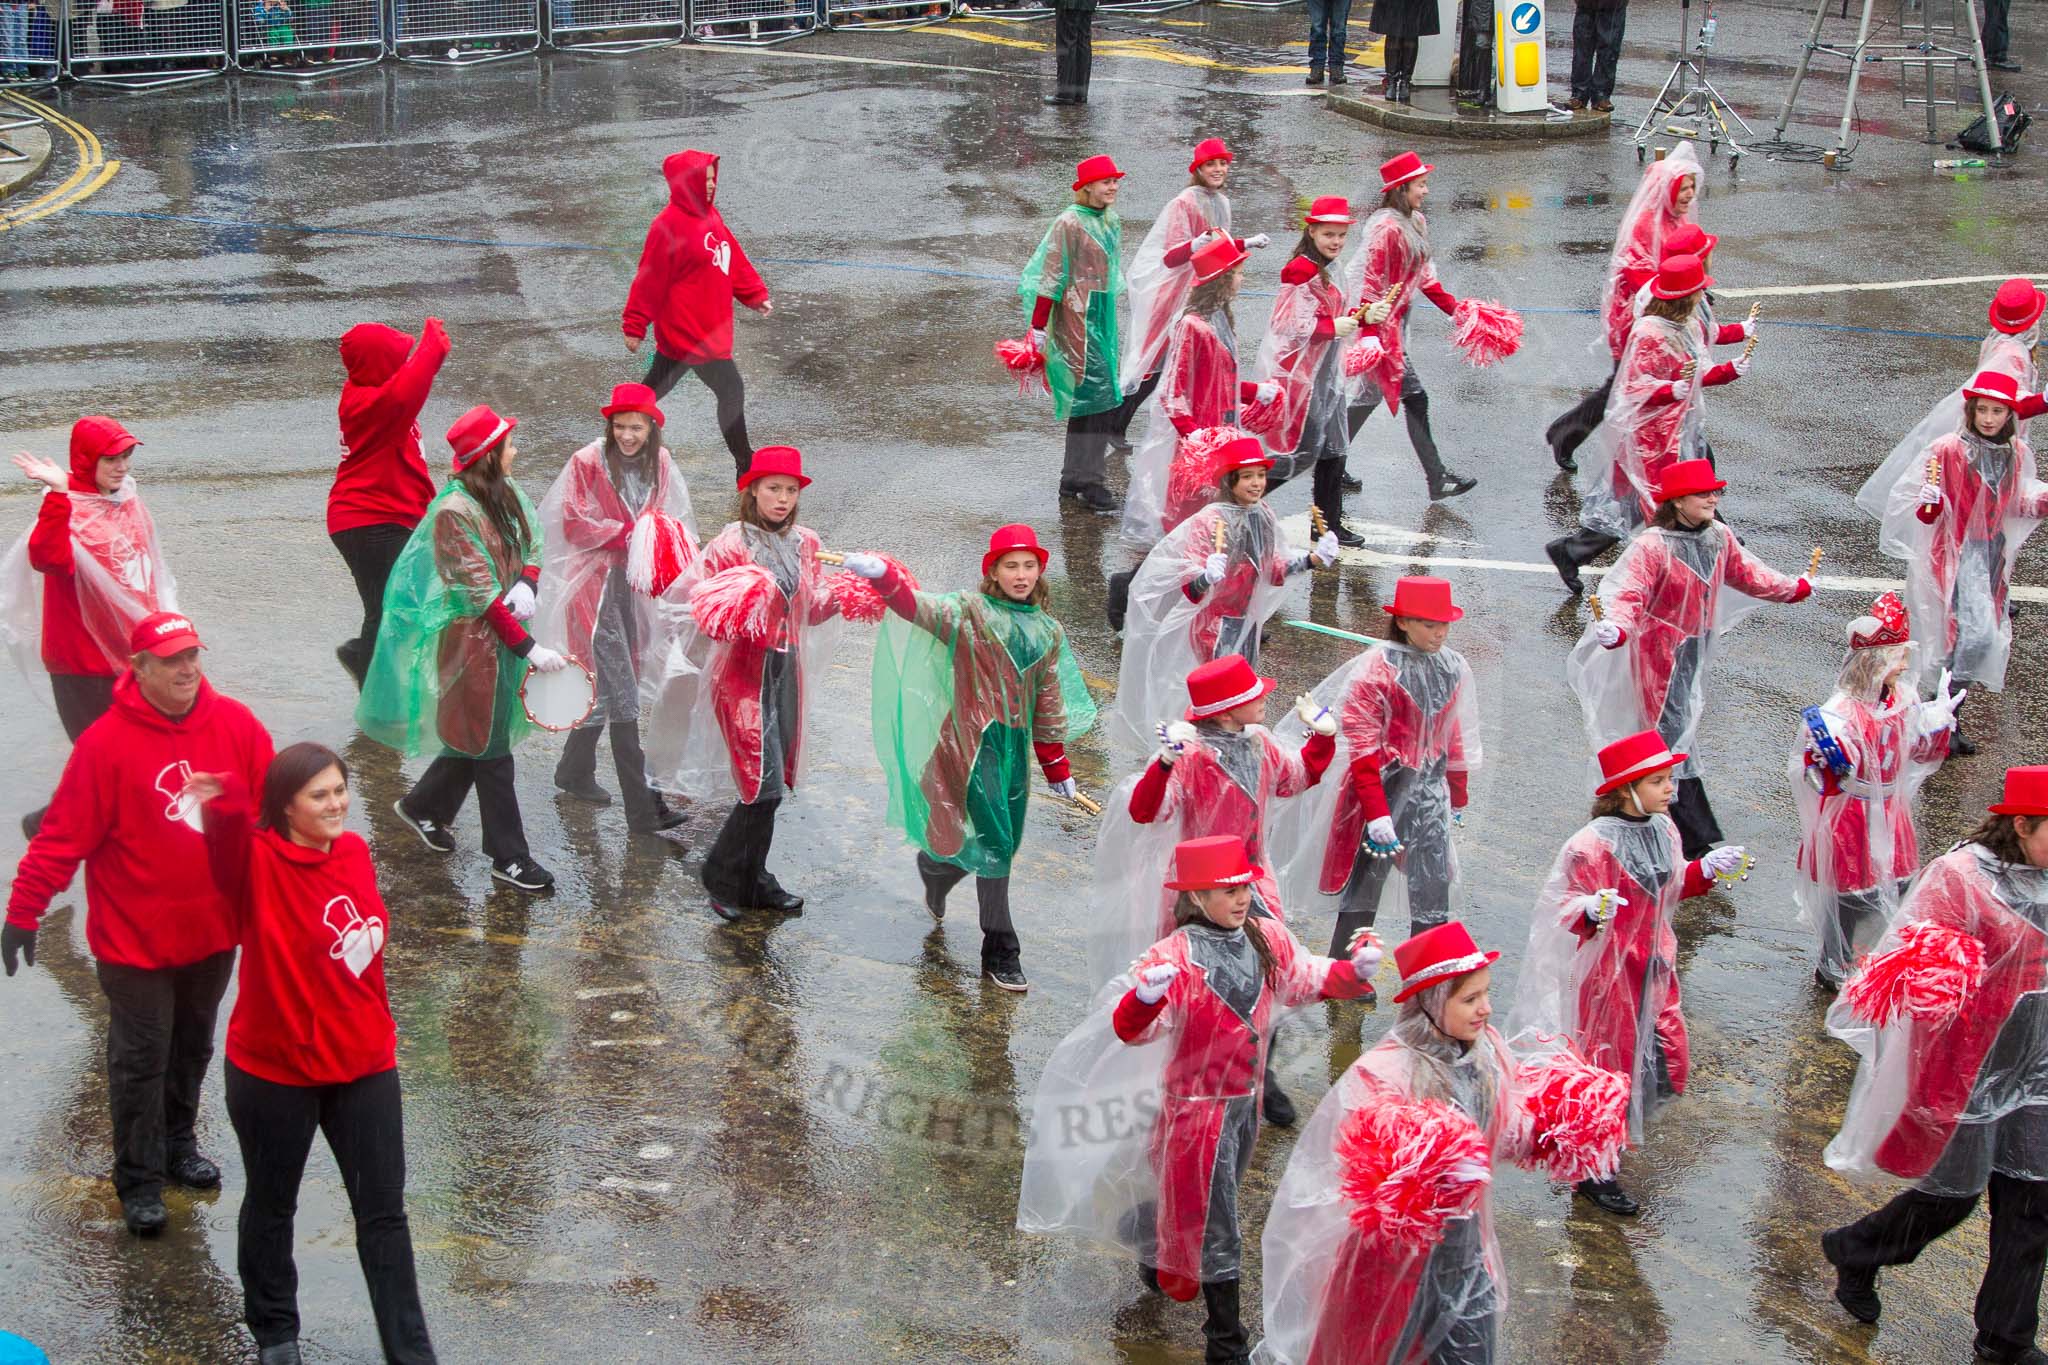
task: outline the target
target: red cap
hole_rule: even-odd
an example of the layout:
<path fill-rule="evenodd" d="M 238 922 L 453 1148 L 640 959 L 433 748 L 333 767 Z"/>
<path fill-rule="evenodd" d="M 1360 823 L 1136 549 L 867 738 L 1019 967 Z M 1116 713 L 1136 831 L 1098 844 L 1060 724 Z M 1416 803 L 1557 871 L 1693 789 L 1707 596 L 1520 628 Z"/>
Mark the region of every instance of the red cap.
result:
<path fill-rule="evenodd" d="M 1990 813 L 2002 815 L 2048 816 L 2048 766 L 2032 765 L 2009 768 L 2005 776 L 2003 800 L 1988 807 Z"/>
<path fill-rule="evenodd" d="M 2007 334 L 2016 334 L 2026 331 L 2041 317 L 2048 298 L 2027 279 L 2016 277 L 2007 280 L 1999 287 L 1989 308 L 1989 320 L 1994 329 Z"/>
<path fill-rule="evenodd" d="M 188 649 L 203 646 L 190 620 L 176 612 L 157 612 L 143 618 L 132 630 L 129 641 L 129 654 L 148 653 L 160 658 L 167 658 Z"/>
<path fill-rule="evenodd" d="M 1269 469 L 1276 463 L 1261 441 L 1257 437 L 1240 436 L 1225 443 L 1212 458 L 1212 467 L 1218 479 L 1230 472 L 1256 465 Z"/>
<path fill-rule="evenodd" d="M 1402 984 L 1393 999 L 1397 1004 L 1431 986 L 1490 965 L 1500 958 L 1499 951 L 1481 952 L 1462 922 L 1454 920 L 1436 926 L 1410 938 L 1396 947 L 1393 953 Z"/>
<path fill-rule="evenodd" d="M 1122 179 L 1126 174 L 1117 167 L 1112 157 L 1105 155 L 1095 155 L 1085 159 L 1077 165 L 1072 189 L 1077 190 L 1088 184 L 1105 179 Z"/>
<path fill-rule="evenodd" d="M 1355 214 L 1344 196 L 1322 196 L 1313 201 L 1304 219 L 1305 224 L 1330 223 L 1351 223 L 1355 221 Z"/>
<path fill-rule="evenodd" d="M 1978 373 L 1963 390 L 1965 398 L 1981 398 L 2001 403 L 2009 407 L 2016 406 L 2019 398 L 2019 383 L 2014 376 L 1995 370 L 1986 370 Z"/>
<path fill-rule="evenodd" d="M 1226 273 L 1244 261 L 1249 252 L 1238 245 L 1235 239 L 1226 234 L 1211 239 L 1192 254 L 1191 263 L 1197 283 L 1206 283 Z"/>
<path fill-rule="evenodd" d="M 766 477 L 780 475 L 796 478 L 800 488 L 808 486 L 812 480 L 802 472 L 802 453 L 795 447 L 783 445 L 759 447 L 754 453 L 747 471 L 738 476 L 736 487 L 742 491 L 753 482 Z"/>
<path fill-rule="evenodd" d="M 1703 261 L 1696 254 L 1664 255 L 1659 264 L 1657 273 L 1650 286 L 1650 292 L 1656 298 L 1669 300 L 1688 296 L 1712 286 L 1716 282 L 1706 272 Z"/>
<path fill-rule="evenodd" d="M 1277 685 L 1274 680 L 1259 676 L 1242 655 L 1232 654 L 1199 665 L 1188 674 L 1186 684 L 1191 701 L 1184 714 L 1189 721 L 1211 718 L 1267 696 Z"/>
<path fill-rule="evenodd" d="M 517 419 L 500 417 L 490 406 L 479 404 L 457 419 L 447 431 L 446 438 L 451 450 L 451 466 L 458 474 L 503 439 L 517 426 Z"/>
<path fill-rule="evenodd" d="M 1389 615 L 1449 623 L 1461 620 L 1465 613 L 1453 603 L 1450 583 L 1443 578 L 1428 576 L 1401 577 L 1397 582 L 1394 600 L 1383 608 Z"/>
<path fill-rule="evenodd" d="M 1667 236 L 1660 247 L 1660 260 L 1680 255 L 1693 255 L 1703 259 L 1712 252 L 1718 244 L 1719 238 L 1692 222 L 1683 222 Z"/>
<path fill-rule="evenodd" d="M 1256 871 L 1248 859 L 1242 836 L 1226 834 L 1182 841 L 1175 847 L 1172 870 L 1164 887 L 1178 891 L 1194 891 L 1249 884 L 1256 878 Z"/>
<path fill-rule="evenodd" d="M 1028 525 L 1019 523 L 1001 526 L 991 534 L 988 548 L 982 560 L 982 571 L 985 576 L 997 561 L 1007 553 L 1027 550 L 1037 555 L 1042 570 L 1049 561 L 1049 552 L 1039 544 L 1034 529 Z"/>
<path fill-rule="evenodd" d="M 1614 742 L 1602 748 L 1597 755 L 1604 781 L 1596 788 L 1597 794 L 1604 795 L 1641 778 L 1678 765 L 1688 756 L 1683 752 L 1673 753 L 1655 730 L 1646 730 Z"/>
<path fill-rule="evenodd" d="M 1686 495 L 1725 490 L 1727 483 L 1718 478 L 1711 462 L 1704 459 L 1680 461 L 1668 468 L 1656 489 L 1658 503 L 1667 502 Z"/>
<path fill-rule="evenodd" d="M 1203 140 L 1195 148 L 1192 154 L 1189 169 L 1191 173 L 1204 163 L 1213 160 L 1234 161 L 1234 156 L 1221 139 L 1212 137 Z"/>
<path fill-rule="evenodd" d="M 1888 591 L 1874 601 L 1867 615 L 1851 622 L 1849 628 L 1849 645 L 1851 650 L 1907 644 L 1910 638 L 1909 619 L 1907 610 L 1895 592 Z"/>
<path fill-rule="evenodd" d="M 1382 163 L 1380 169 L 1383 193 L 1409 181 L 1426 176 L 1434 170 L 1433 165 L 1425 164 L 1414 151 L 1406 151 Z"/>
<path fill-rule="evenodd" d="M 656 426 L 665 426 L 665 419 L 652 388 L 642 383 L 627 383 L 615 386 L 609 403 L 601 409 L 601 416 L 609 419 L 621 413 L 637 413 L 647 416 Z"/>

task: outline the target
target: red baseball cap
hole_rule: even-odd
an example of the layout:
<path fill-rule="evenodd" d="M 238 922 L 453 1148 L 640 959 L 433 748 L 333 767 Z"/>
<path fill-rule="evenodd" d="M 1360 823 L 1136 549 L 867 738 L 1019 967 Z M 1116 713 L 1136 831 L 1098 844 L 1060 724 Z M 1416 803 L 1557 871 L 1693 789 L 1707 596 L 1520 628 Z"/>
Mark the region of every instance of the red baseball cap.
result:
<path fill-rule="evenodd" d="M 175 612 L 158 612 L 141 619 L 130 633 L 129 650 L 131 654 L 148 653 L 159 658 L 167 658 L 191 648 L 203 647 L 195 628 L 187 618 Z"/>

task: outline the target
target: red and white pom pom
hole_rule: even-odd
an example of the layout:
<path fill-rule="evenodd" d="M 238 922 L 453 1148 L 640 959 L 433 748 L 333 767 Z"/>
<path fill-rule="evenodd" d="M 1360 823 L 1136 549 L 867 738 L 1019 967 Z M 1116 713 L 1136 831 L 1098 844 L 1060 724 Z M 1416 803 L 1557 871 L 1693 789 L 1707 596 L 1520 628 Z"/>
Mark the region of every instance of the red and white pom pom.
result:
<path fill-rule="evenodd" d="M 1865 957 L 1841 994 L 1856 1015 L 1884 1028 L 1902 1012 L 1939 1029 L 1955 1021 L 1985 977 L 1984 947 L 1977 939 L 1953 927 L 1929 920 L 1918 920 L 1903 927 L 1896 948 Z"/>
<path fill-rule="evenodd" d="M 695 557 L 697 548 L 682 523 L 662 513 L 645 514 L 636 520 L 629 536 L 625 569 L 627 581 L 634 590 L 652 596 L 661 596 Z"/>
<path fill-rule="evenodd" d="M 1035 392 L 1050 393 L 1049 385 L 1045 377 L 1045 356 L 1029 336 L 1021 339 L 1003 339 L 995 343 L 994 352 L 997 359 L 1018 378 L 1020 396 L 1030 396 Z"/>
<path fill-rule="evenodd" d="M 1271 400 L 1255 400 L 1240 407 L 1239 415 L 1240 426 L 1249 434 L 1264 436 L 1277 430 L 1283 423 L 1286 411 L 1285 391 L 1283 387 L 1282 393 Z"/>
<path fill-rule="evenodd" d="M 1466 361 L 1476 367 L 1486 367 L 1513 356 L 1520 348 L 1524 327 L 1521 315 L 1495 301 L 1466 298 L 1457 303 L 1452 316 L 1452 341 L 1464 354 Z"/>
<path fill-rule="evenodd" d="M 1553 1179 L 1565 1183 L 1608 1178 L 1616 1171 L 1627 1137 L 1630 1082 L 1627 1077 L 1589 1063 L 1573 1051 L 1567 1050 L 1519 1066 L 1516 1077 L 1533 1160 Z"/>
<path fill-rule="evenodd" d="M 1380 365 L 1385 356 L 1384 343 L 1376 335 L 1364 334 L 1345 348 L 1342 355 L 1342 371 L 1348 377 L 1356 377 L 1376 368 Z"/>
<path fill-rule="evenodd" d="M 840 572 L 826 579 L 826 588 L 840 616 L 847 621 L 859 624 L 874 624 L 882 620 L 888 609 L 874 582 L 849 572 Z M 903 564 L 888 555 L 877 555 L 888 564 L 900 582 L 913 591 L 919 586 L 915 578 Z"/>
<path fill-rule="evenodd" d="M 758 565 L 747 563 L 732 566 L 706 578 L 690 596 L 689 607 L 700 629 L 712 639 L 756 643 L 768 639 L 782 594 L 770 572 Z"/>
<path fill-rule="evenodd" d="M 1484 1135 L 1468 1115 L 1440 1101 L 1393 1101 L 1359 1108 L 1344 1120 L 1336 1140 L 1340 1193 L 1351 1202 L 1350 1221 L 1361 1233 L 1409 1251 L 1424 1252 L 1441 1240 L 1445 1221 L 1470 1211 L 1490 1176 L 1490 1153 Z"/>

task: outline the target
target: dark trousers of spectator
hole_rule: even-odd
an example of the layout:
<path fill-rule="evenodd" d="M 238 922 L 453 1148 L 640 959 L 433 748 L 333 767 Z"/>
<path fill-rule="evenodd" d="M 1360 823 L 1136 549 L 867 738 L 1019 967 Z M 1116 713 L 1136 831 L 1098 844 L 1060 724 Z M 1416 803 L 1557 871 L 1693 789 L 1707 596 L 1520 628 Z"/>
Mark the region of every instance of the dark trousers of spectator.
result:
<path fill-rule="evenodd" d="M 402 802 L 407 812 L 445 826 L 450 825 L 474 786 L 477 797 L 481 827 L 481 846 L 486 855 L 498 862 L 527 859 L 530 855 L 516 794 L 513 759 L 509 754 L 485 760 L 445 753 L 435 759 Z"/>
<path fill-rule="evenodd" d="M 1092 71 L 1092 30 L 1093 10 L 1061 8 L 1056 13 L 1056 96 L 1063 101 L 1085 104 Z"/>
<path fill-rule="evenodd" d="M 1113 408 L 1102 412 L 1071 415 L 1067 426 L 1060 486 L 1062 492 L 1081 493 L 1096 490 L 1106 493 L 1106 463 L 1112 435 L 1120 408 Z"/>
<path fill-rule="evenodd" d="M 1611 101 L 1617 65 L 1624 36 L 1626 17 L 1626 5 L 1596 9 L 1581 5 L 1576 10 L 1572 28 L 1573 47 L 1570 85 L 1572 95 L 1590 104 L 1599 101 Z"/>
<path fill-rule="evenodd" d="M 1987 60 L 2002 60 L 2008 56 L 2010 38 L 2008 16 L 2009 0 L 1984 0 L 1984 17 L 1981 29 L 1982 46 Z"/>
<path fill-rule="evenodd" d="M 694 372 L 711 390 L 715 398 L 717 422 L 735 465 L 736 475 L 747 473 L 754 451 L 749 441 L 745 420 L 743 379 L 734 361 L 729 358 L 691 362 L 679 360 L 657 351 L 644 379 L 658 399 L 665 397 L 686 373 Z"/>
<path fill-rule="evenodd" d="M 51 690 L 60 721 L 74 745 L 80 734 L 111 707 L 114 677 L 106 675 L 84 675 L 52 673 L 50 677 Z M 26 837 L 33 838 L 47 810 L 47 804 L 23 817 L 22 826 Z"/>
<path fill-rule="evenodd" d="M 1339 72 L 1344 68 L 1348 55 L 1347 25 L 1352 0 L 1307 0 L 1306 6 L 1309 23 L 1308 67 L 1313 74 L 1327 71 Z"/>
<path fill-rule="evenodd" d="M 315 1130 L 323 1133 L 342 1177 L 354 1216 L 356 1246 L 386 1361 L 409 1365 L 432 1365 L 436 1360 L 421 1306 L 404 1197 L 406 1176 L 399 1075 L 394 1068 L 341 1084 L 302 1086 L 279 1084 L 253 1075 L 225 1062 L 225 1100 L 243 1157 L 247 1183 L 238 1219 L 237 1269 L 243 1285 L 246 1321 L 259 1348 L 296 1340 L 300 1331 L 294 1251 L 294 1214 Z"/>
<path fill-rule="evenodd" d="M 362 604 L 363 616 L 358 635 L 340 646 L 337 653 L 359 683 L 371 662 L 380 625 L 385 587 L 394 563 L 413 532 L 411 527 L 387 523 L 358 527 L 333 533 L 329 536 L 351 573 Z"/>
<path fill-rule="evenodd" d="M 2014 1360 L 2035 1343 L 2044 1266 L 2048 1259 L 2048 1182 L 2025 1181 L 1995 1171 L 1989 1177 L 1990 1224 L 1988 1262 L 1975 1303 L 1976 1346 L 1982 1360 Z M 1871 1214 L 1839 1230 L 1836 1239 L 1840 1266 L 1858 1271 L 1912 1262 L 1925 1247 L 1960 1224 L 1976 1208 L 1979 1196 L 1946 1197 L 1908 1189 Z"/>
<path fill-rule="evenodd" d="M 122 1201 L 161 1193 L 170 1159 L 198 1150 L 194 1129 L 203 1079 L 211 1059 L 217 1010 L 233 969 L 234 953 L 231 949 L 179 967 L 153 969 L 96 961 L 96 973 L 109 1005 L 106 1054 L 114 1152 L 114 1186 Z"/>
<path fill-rule="evenodd" d="M 1137 387 L 1124 397 L 1122 404 L 1117 411 L 1113 428 L 1113 436 L 1118 443 L 1126 441 L 1128 427 L 1136 414 L 1157 388 L 1161 378 L 1160 371 L 1155 371 L 1143 379 Z"/>
<path fill-rule="evenodd" d="M 1020 941 L 1012 921 L 1009 898 L 1009 878 L 975 877 L 980 929 L 983 935 L 982 961 L 985 970 L 1020 965 Z M 964 868 L 937 860 L 920 850 L 915 858 L 924 883 L 943 896 L 969 875 Z"/>

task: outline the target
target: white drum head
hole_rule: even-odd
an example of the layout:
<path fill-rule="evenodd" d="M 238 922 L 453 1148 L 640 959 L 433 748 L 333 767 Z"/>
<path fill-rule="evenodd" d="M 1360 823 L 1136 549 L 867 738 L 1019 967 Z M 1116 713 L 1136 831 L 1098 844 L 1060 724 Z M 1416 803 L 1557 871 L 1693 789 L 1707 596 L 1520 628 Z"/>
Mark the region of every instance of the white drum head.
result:
<path fill-rule="evenodd" d="M 525 710 L 532 723 L 546 730 L 560 732 L 576 728 L 593 711 L 596 697 L 596 680 L 591 671 L 572 655 L 565 667 L 548 674 L 530 668 L 520 693 Z"/>

